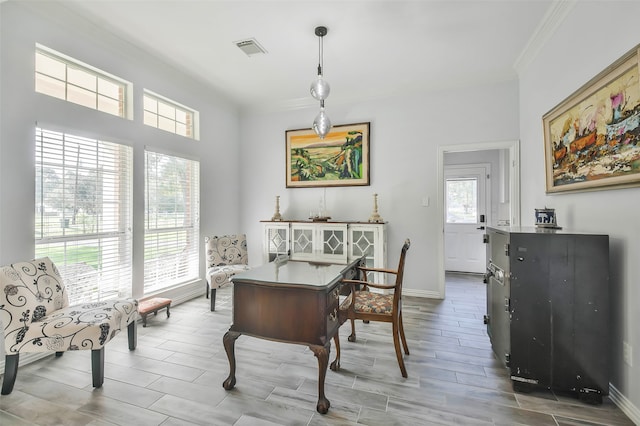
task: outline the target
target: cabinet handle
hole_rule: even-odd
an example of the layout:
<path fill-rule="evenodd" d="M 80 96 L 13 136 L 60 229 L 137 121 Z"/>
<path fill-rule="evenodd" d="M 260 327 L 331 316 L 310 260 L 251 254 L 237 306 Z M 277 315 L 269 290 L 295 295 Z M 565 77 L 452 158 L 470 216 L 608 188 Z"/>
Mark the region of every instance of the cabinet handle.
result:
<path fill-rule="evenodd" d="M 336 321 L 337 317 L 337 309 L 334 309 L 329 315 L 329 320 L 332 321 Z"/>
<path fill-rule="evenodd" d="M 337 288 L 332 292 L 335 299 L 339 299 L 339 289 Z"/>

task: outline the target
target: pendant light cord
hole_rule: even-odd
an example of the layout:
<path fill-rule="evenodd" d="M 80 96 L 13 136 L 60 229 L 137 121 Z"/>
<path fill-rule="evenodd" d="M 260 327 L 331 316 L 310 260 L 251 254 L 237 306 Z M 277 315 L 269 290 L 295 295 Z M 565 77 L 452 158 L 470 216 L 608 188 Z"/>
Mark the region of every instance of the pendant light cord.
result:
<path fill-rule="evenodd" d="M 318 75 L 321 76 L 323 75 L 323 36 L 319 36 L 319 58 L 318 71 Z"/>

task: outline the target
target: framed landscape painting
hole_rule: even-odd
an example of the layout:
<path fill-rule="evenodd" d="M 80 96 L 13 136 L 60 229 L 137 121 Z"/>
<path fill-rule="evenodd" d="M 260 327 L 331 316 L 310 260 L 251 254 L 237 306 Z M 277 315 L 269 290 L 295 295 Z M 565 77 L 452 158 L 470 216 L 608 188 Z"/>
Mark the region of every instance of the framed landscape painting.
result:
<path fill-rule="evenodd" d="M 369 171 L 370 131 L 370 122 L 333 126 L 329 134 L 322 140 L 311 128 L 285 131 L 286 141 L 286 187 L 291 188 L 343 186 L 366 186 L 370 184 Z"/>
<path fill-rule="evenodd" d="M 543 116 L 546 177 L 546 192 L 550 193 L 604 189 L 640 185 L 640 109 L 639 46 L 633 49 L 549 112 Z"/>

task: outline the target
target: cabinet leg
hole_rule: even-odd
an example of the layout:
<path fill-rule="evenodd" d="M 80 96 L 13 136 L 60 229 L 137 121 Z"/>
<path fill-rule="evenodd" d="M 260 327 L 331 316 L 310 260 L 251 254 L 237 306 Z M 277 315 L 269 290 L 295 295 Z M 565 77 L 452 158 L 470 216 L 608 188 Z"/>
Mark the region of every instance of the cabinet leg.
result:
<path fill-rule="evenodd" d="M 593 405 L 602 405 L 602 394 L 596 390 L 583 388 L 579 390 L 578 395 L 578 399 L 586 403 Z"/>
<path fill-rule="evenodd" d="M 519 381 L 512 381 L 512 385 L 513 389 L 515 392 L 524 393 L 531 393 L 534 389 L 534 385 L 528 383 L 524 383 Z"/>

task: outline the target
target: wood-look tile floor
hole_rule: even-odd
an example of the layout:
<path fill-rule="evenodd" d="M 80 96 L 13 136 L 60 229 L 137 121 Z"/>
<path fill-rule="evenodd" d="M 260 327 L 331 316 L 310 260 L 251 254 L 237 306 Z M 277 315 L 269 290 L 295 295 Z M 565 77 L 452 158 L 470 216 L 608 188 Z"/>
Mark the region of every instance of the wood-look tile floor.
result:
<path fill-rule="evenodd" d="M 389 324 L 356 322 L 357 342 L 348 343 L 349 323 L 341 328 L 342 363 L 340 372 L 327 371 L 325 390 L 332 407 L 326 415 L 316 413 L 318 363 L 310 348 L 242 336 L 236 341 L 237 385 L 231 392 L 221 386 L 230 368 L 221 340 L 231 321 L 231 287 L 219 290 L 216 312 L 209 312 L 209 301 L 203 297 L 172 307 L 169 320 L 164 311 L 150 317 L 146 328 L 139 326 L 138 348 L 130 353 L 127 348 L 126 332 L 119 335 L 106 348 L 105 382 L 102 388 L 93 389 L 91 385 L 90 352 L 86 351 L 70 352 L 59 358 L 51 356 L 20 368 L 13 394 L 0 397 L 0 422 L 1 426 L 22 425 L 234 425 L 238 426 L 305 425 L 627 425 L 633 424 L 607 397 L 600 406 L 588 405 L 569 395 L 559 395 L 546 391 L 523 394 L 513 392 L 506 370 L 495 360 L 482 320 L 486 309 L 485 286 L 477 276 L 447 274 L 446 300 L 441 301 L 411 297 L 404 297 L 404 320 L 410 355 L 405 357 L 409 378 L 402 379 L 395 357 Z"/>

